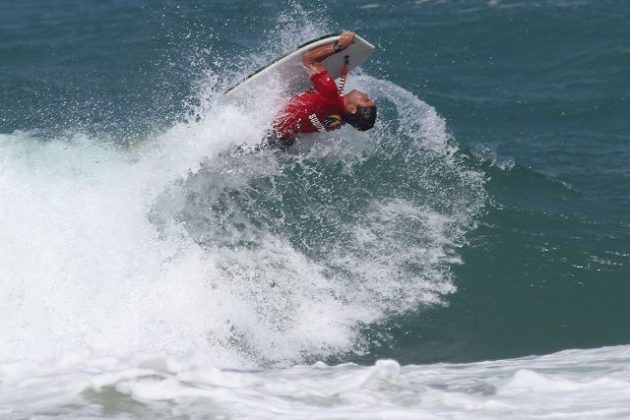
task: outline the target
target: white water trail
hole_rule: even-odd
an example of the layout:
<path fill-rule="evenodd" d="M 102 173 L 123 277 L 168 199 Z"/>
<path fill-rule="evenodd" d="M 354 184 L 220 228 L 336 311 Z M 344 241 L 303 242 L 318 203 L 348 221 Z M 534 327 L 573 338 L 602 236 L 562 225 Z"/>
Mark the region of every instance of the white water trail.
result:
<path fill-rule="evenodd" d="M 630 394 L 629 367 L 630 345 L 587 350 L 569 350 L 549 355 L 463 364 L 401 365 L 392 360 L 379 360 L 372 367 L 347 364 L 328 366 L 322 363 L 281 369 L 257 370 L 218 370 L 212 359 L 200 354 L 174 359 L 163 354 L 135 354 L 125 358 L 100 358 L 85 354 L 46 365 L 24 362 L 0 365 L 0 416 L 9 419 L 33 417 L 42 418 L 204 418 L 210 417 L 271 419 L 318 418 L 357 419 L 374 418 L 395 418 L 399 419 L 432 418 L 502 419 L 508 417 L 529 418 L 627 418 L 630 413 L 627 402 Z"/>

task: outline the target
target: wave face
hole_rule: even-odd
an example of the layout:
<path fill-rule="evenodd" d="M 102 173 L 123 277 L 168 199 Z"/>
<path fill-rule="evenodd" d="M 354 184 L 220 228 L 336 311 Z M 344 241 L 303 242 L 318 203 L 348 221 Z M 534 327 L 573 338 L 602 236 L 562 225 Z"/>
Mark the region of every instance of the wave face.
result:
<path fill-rule="evenodd" d="M 22 5 L 0 7 L 0 275 L 0 413 L 4 418 L 51 417 L 243 417 L 367 417 L 378 410 L 389 418 L 457 416 L 499 419 L 517 410 L 525 416 L 625 416 L 627 334 L 630 250 L 627 120 L 624 114 L 628 62 L 625 29 L 630 8 L 610 2 L 404 2 L 352 1 L 342 4 L 286 2 L 183 2 L 177 5 L 122 0 L 101 4 L 64 0 L 55 4 L 31 0 Z M 257 68 L 299 44 L 348 26 L 378 45 L 374 58 L 349 79 L 347 89 L 364 89 L 379 103 L 379 122 L 368 134 L 347 129 L 301 139 L 289 152 L 236 153 L 237 145 L 256 145 L 287 98 L 274 86 L 246 106 L 228 102 L 222 92 Z M 595 348 L 534 356 L 579 347 Z"/>

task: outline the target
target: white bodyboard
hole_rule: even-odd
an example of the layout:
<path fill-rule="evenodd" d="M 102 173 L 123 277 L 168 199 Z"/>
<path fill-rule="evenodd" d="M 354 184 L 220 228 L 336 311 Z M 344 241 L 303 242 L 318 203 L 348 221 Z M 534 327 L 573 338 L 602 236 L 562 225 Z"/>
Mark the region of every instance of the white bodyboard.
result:
<path fill-rule="evenodd" d="M 302 62 L 302 57 L 305 52 L 317 47 L 335 42 L 339 39 L 341 35 L 329 35 L 303 44 L 294 51 L 278 59 L 272 63 L 260 69 L 226 92 L 227 96 L 231 98 L 247 100 L 250 95 L 264 85 L 281 83 L 283 91 L 290 95 L 294 95 L 310 88 L 308 76 Z M 339 77 L 347 56 L 350 69 L 362 64 L 374 50 L 374 46 L 356 34 L 354 42 L 345 50 L 327 57 L 322 63 L 334 79 Z"/>

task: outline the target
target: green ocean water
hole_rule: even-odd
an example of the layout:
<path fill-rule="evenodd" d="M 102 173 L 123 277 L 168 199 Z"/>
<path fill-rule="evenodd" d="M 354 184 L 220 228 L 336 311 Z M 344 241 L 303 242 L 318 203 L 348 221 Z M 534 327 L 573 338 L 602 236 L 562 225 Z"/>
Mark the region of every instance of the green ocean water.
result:
<path fill-rule="evenodd" d="M 369 363 L 390 357 L 402 364 L 475 361 L 630 343 L 629 317 L 630 279 L 630 117 L 628 101 L 630 90 L 630 5 L 614 1 L 403 1 L 297 2 L 197 1 L 165 2 L 118 0 L 99 2 L 30 0 L 0 7 L 0 132 L 24 152 L 5 153 L 4 163 L 28 154 L 29 143 L 42 144 L 81 133 L 121 148 L 147 143 L 175 125 L 204 118 L 201 108 L 207 83 L 217 90 L 317 34 L 350 28 L 378 46 L 374 56 L 362 68 L 369 77 L 393 83 L 431 106 L 444 121 L 456 164 L 442 164 L 439 153 L 413 150 L 413 142 L 393 135 L 373 142 L 377 151 L 358 161 L 311 156 L 300 162 L 298 150 L 284 163 L 282 175 L 264 176 L 247 185 L 246 197 L 208 181 L 225 173 L 210 166 L 183 181 L 186 204 L 175 218 L 195 241 L 209 248 L 228 237 L 223 245 L 244 251 L 257 245 L 229 237 L 232 227 L 284 237 L 296 251 L 319 263 L 330 258 L 333 244 L 338 255 L 355 255 L 360 265 L 387 253 L 388 262 L 427 241 L 422 223 L 401 228 L 370 215 L 370 200 L 390 200 L 409 200 L 414 206 L 452 215 L 468 205 L 475 208 L 468 219 L 457 222 L 445 258 L 427 268 L 421 258 L 404 264 L 418 264 L 378 278 L 381 284 L 401 274 L 400 292 L 368 298 L 406 301 L 400 313 L 390 301 L 380 315 L 352 324 L 362 338 L 364 352 L 326 351 L 314 344 L 311 356 L 331 362 L 351 361 Z M 381 240 L 388 237 L 389 250 L 374 247 L 365 255 L 355 246 L 348 226 L 380 223 Z M 447 272 L 431 290 L 443 303 L 415 298 L 413 272 L 424 279 Z M 382 115 L 383 133 L 399 133 L 387 123 L 404 126 L 414 116 L 398 117 L 386 103 Z M 284 325 L 262 302 L 261 318 Z M 27 271 L 17 257 L 6 264 L 17 273 Z M 161 194 L 160 204 L 179 197 L 178 193 Z M 475 172 L 478 181 L 466 180 L 465 171 Z M 45 241 L 32 237 L 34 251 Z M 310 361 L 308 344 L 300 352 Z M 335 270 L 354 270 L 339 263 Z M 239 349 L 254 345 L 245 339 Z M 6 291 L 5 302 L 16 296 Z"/>

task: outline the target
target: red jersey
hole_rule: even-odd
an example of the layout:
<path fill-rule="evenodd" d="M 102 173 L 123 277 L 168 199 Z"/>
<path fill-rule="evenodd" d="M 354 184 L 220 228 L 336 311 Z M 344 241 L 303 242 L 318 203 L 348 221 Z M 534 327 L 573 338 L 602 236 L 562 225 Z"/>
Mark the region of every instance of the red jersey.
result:
<path fill-rule="evenodd" d="M 275 132 L 284 139 L 292 139 L 301 133 L 308 133 L 330 131 L 340 128 L 344 123 L 342 117 L 345 107 L 345 99 L 339 94 L 336 84 L 327 71 L 324 70 L 310 77 L 313 88 L 294 97 L 286 106 L 277 118 L 273 126 Z"/>

